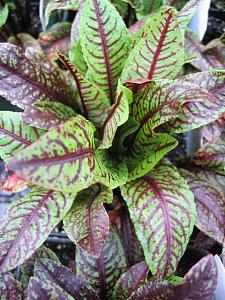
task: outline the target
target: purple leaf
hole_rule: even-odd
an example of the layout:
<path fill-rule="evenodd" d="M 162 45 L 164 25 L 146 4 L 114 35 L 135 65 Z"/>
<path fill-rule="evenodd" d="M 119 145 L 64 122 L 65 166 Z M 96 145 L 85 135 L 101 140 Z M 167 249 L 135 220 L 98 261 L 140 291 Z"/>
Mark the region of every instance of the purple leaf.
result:
<path fill-rule="evenodd" d="M 35 127 L 44 129 L 49 130 L 49 129 L 67 121 L 70 117 L 76 116 L 76 115 L 75 111 L 71 108 L 63 104 L 58 102 L 48 101 L 42 101 L 37 103 L 26 108 L 22 115 L 22 120 L 30 125 L 34 126 Z"/>
<path fill-rule="evenodd" d="M 0 239 L 0 271 L 5 272 L 14 269 L 25 261 L 40 247 L 56 225 L 61 221 L 72 205 L 74 199 L 74 195 L 64 194 L 59 192 L 44 190 L 40 188 L 36 188 L 26 196 L 18 200 L 11 203 L 5 213 L 0 223 L 0 230 L 1 234 Z"/>
<path fill-rule="evenodd" d="M 199 171 L 198 167 L 196 170 L 188 170 L 178 169 L 181 174 L 187 181 L 190 188 L 194 194 L 197 211 L 197 215 L 196 226 L 202 231 L 210 237 L 214 239 L 218 242 L 222 244 L 224 242 L 225 230 L 225 193 L 221 189 L 217 182 L 213 184 L 214 176 L 213 172 L 208 172 L 207 175 L 204 175 L 204 170 L 200 171 Z M 220 175 L 221 179 L 224 178 Z"/>
<path fill-rule="evenodd" d="M 18 282 L 11 273 L 1 273 L 0 276 L 0 295 L 2 300 L 4 299 L 15 300 L 23 300 L 24 298 L 24 288 L 22 284 L 23 283 Z"/>
<path fill-rule="evenodd" d="M 115 230 L 111 230 L 109 239 L 106 242 L 98 259 L 87 255 L 86 253 L 81 251 L 77 248 L 76 251 L 76 264 L 77 276 L 82 278 L 86 281 L 88 285 L 92 286 L 98 294 L 100 298 L 105 299 L 111 299 L 113 289 L 117 281 L 123 272 L 126 268 L 125 254 L 120 240 Z"/>
<path fill-rule="evenodd" d="M 71 107 L 74 107 L 73 98 L 74 100 L 74 91 L 69 83 L 64 79 L 63 74 L 59 69 L 47 62 L 38 62 L 28 59 L 19 47 L 5 43 L 0 44 L 0 68 L 1 72 L 0 79 L 1 86 L 0 87 L 0 95 L 4 97 L 13 104 L 19 107 L 24 108 L 28 107 L 34 103 L 43 100 L 47 100 L 61 102 Z"/>
<path fill-rule="evenodd" d="M 217 141 L 220 137 L 222 133 L 223 129 L 225 125 L 225 114 L 222 114 L 224 115 L 217 120 L 207 125 L 203 126 L 202 130 L 202 134 L 205 139 L 209 142 L 214 143 L 218 142 Z"/>
<path fill-rule="evenodd" d="M 103 203 L 112 203 L 113 197 L 112 190 L 100 185 L 94 185 L 90 187 L 90 188 L 79 193 L 75 199 L 74 203 L 67 215 L 64 219 L 64 228 L 67 234 L 72 241 L 79 247 L 81 251 L 85 251 L 92 256 L 99 257 L 100 254 L 105 242 L 109 236 L 109 220 L 108 215 L 104 207 Z"/>
<path fill-rule="evenodd" d="M 53 261 L 49 259 L 38 259 L 36 262 L 34 272 L 34 276 L 40 278 L 44 282 L 48 282 L 59 287 L 69 295 L 73 297 L 73 299 L 80 300 L 87 300 L 91 299 L 95 300 L 99 299 L 96 293 L 89 287 L 87 285 L 84 280 L 77 277 L 74 274 L 70 269 L 64 266 L 57 262 Z"/>
<path fill-rule="evenodd" d="M 137 264 L 136 264 L 130 268 L 127 272 L 123 274 L 117 282 L 114 289 L 114 293 L 113 294 L 115 299 L 120 300 L 126 300 L 130 297 L 133 292 L 137 290 L 137 288 L 146 283 L 148 274 L 148 265 L 143 261 Z"/>

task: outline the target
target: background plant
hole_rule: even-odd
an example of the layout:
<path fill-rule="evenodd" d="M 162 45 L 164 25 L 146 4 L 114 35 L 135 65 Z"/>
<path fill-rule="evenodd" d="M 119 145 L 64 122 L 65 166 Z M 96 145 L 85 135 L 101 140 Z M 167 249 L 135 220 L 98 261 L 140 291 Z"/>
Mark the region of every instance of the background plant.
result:
<path fill-rule="evenodd" d="M 67 1 L 52 1 L 48 5 L 46 11 L 46 23 L 54 10 L 78 10 L 72 26 L 66 22 L 56 24 L 40 35 L 39 42 L 27 34 L 21 34 L 0 45 L 0 94 L 13 104 L 20 108 L 22 112 L 0 112 L 0 154 L 9 172 L 3 187 L 12 185 L 17 191 L 29 187 L 29 194 L 9 206 L 0 224 L 0 269 L 2 273 L 1 294 L 11 299 L 44 297 L 48 299 L 153 299 L 211 299 L 216 286 L 217 270 L 211 254 L 201 260 L 182 278 L 177 270 L 178 264 L 186 249 L 195 225 L 201 231 L 223 246 L 224 239 L 224 141 L 222 130 L 215 136 L 209 134 L 213 127 L 223 125 L 225 86 L 225 73 L 220 49 L 224 47 L 223 38 L 205 46 L 200 45 L 192 33 L 186 30 L 189 21 L 194 13 L 199 1 L 192 0 L 174 7 L 170 1 L 155 1 L 156 6 L 148 7 L 149 1 L 129 2 L 130 7 L 123 1 L 116 2 L 118 10 L 126 20 L 126 9 L 133 7 L 131 17 L 141 19 L 128 30 L 122 18 L 113 4 L 107 0 Z M 55 226 L 62 221 L 67 235 L 76 245 L 76 274 L 60 264 L 54 253 L 42 245 Z M 191 157 L 183 157 L 174 150 L 178 143 L 177 135 L 206 125 L 202 130 L 208 142 Z M 10 272 L 20 265 L 22 272 L 22 283 L 17 281 Z M 188 63 L 193 65 L 192 74 L 186 74 L 183 66 Z M 71 29 L 70 43 L 65 38 Z"/>

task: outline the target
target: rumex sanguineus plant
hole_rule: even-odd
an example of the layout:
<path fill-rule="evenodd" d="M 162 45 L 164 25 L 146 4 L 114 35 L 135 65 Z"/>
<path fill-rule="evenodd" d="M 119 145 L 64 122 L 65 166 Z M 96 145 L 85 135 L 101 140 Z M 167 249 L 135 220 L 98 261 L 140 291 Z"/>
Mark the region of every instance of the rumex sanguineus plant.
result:
<path fill-rule="evenodd" d="M 54 9 L 79 10 L 72 25 L 69 58 L 58 50 L 69 49 L 60 39 L 55 49 L 60 53 L 48 56 L 37 41 L 25 34 L 21 34 L 9 43 L 0 43 L 0 94 L 13 104 L 20 108 L 21 112 L 0 112 L 0 156 L 5 161 L 8 176 L 3 186 L 17 191 L 30 188 L 26 196 L 11 203 L 0 221 L 0 292 L 4 299 L 172 299 L 212 299 L 217 281 L 217 269 L 212 255 L 205 256 L 182 277 L 176 275 L 177 266 L 187 247 L 194 226 L 220 244 L 224 245 L 225 223 L 224 182 L 224 154 L 225 144 L 223 138 L 210 139 L 209 126 L 204 131 L 209 141 L 191 157 L 179 157 L 174 150 L 178 143 L 176 137 L 181 133 L 223 120 L 225 109 L 225 71 L 213 67 L 182 76 L 187 61 L 200 70 L 206 59 L 202 52 L 208 51 L 200 47 L 190 32 L 186 33 L 186 28 L 198 4 L 198 0 L 187 1 L 179 11 L 171 6 L 173 1 L 157 1 L 148 9 L 147 1 L 111 1 L 106 0 L 66 1 L 52 0 L 46 8 L 46 22 Z M 62 221 L 66 233 L 76 246 L 76 272 L 60 264 L 56 255 L 49 249 L 42 245 L 56 225 Z M 122 13 L 127 6 L 126 2 L 130 3 L 140 20 L 128 30 L 115 5 Z M 62 39 L 70 26 L 62 22 L 40 36 L 41 43 L 51 35 Z M 22 280 L 17 282 L 12 271 L 19 266 L 22 273 Z M 204 58 L 195 57 L 194 45 Z M 184 46 L 187 39 L 190 45 L 186 52 Z M 56 62 L 56 57 L 61 61 L 60 68 Z"/>

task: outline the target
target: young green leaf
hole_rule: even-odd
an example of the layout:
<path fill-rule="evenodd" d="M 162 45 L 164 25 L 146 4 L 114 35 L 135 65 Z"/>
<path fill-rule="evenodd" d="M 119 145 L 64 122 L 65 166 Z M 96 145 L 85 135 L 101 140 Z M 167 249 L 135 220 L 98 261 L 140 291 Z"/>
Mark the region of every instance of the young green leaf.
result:
<path fill-rule="evenodd" d="M 15 300 L 23 300 L 25 295 L 24 292 L 24 288 L 21 282 L 17 281 L 11 273 L 1 273 L 0 276 L 0 292 L 1 298 L 2 300 L 6 299 Z"/>
<path fill-rule="evenodd" d="M 20 48 L 14 45 L 3 43 L 0 46 L 0 79 L 1 83 L 0 90 L 0 95 L 4 97 L 13 104 L 21 108 L 25 108 L 28 107 L 34 103 L 43 100 L 47 100 L 61 102 L 71 107 L 74 107 L 74 91 L 71 85 L 67 82 L 59 68 L 56 67 L 45 61 L 33 61 L 27 58 Z"/>
<path fill-rule="evenodd" d="M 220 176 L 223 181 L 225 179 L 219 175 L 215 176 L 214 172 L 206 171 L 207 175 L 204 174 L 204 170 L 198 168 L 194 169 L 194 168 L 190 170 L 179 169 L 179 173 L 186 179 L 190 188 L 195 196 L 195 200 L 197 212 L 197 216 L 196 225 L 199 229 L 207 235 L 215 240 L 219 243 L 223 244 L 224 240 L 225 232 L 225 226 L 224 222 L 225 218 L 225 198 L 224 200 L 225 193 L 217 182 L 211 182 Z"/>
<path fill-rule="evenodd" d="M 184 61 L 184 54 L 182 33 L 178 23 L 175 11 L 171 8 L 161 10 L 161 11 L 153 16 L 147 24 L 146 32 L 143 38 L 142 37 L 135 47 L 131 52 L 127 60 L 121 77 L 121 81 L 124 82 L 132 80 L 139 80 L 149 78 L 147 79 L 156 80 L 166 78 L 174 78 L 180 70 Z"/>
<path fill-rule="evenodd" d="M 126 300 L 130 297 L 133 292 L 137 290 L 137 288 L 146 283 L 148 274 L 148 266 L 145 261 L 139 262 L 141 263 L 136 264 L 130 268 L 127 272 L 123 274 L 117 282 L 114 289 L 113 295 L 113 299 L 118 300 Z"/>
<path fill-rule="evenodd" d="M 175 270 L 180 259 L 184 252 L 193 229 L 196 217 L 194 198 L 192 192 L 190 191 L 186 182 L 173 167 L 165 166 L 159 166 L 149 174 L 137 180 L 128 183 L 122 187 L 122 195 L 127 203 L 131 218 L 135 228 L 136 233 L 143 247 L 146 260 L 153 275 L 155 275 L 159 278 L 163 278 L 172 274 Z"/>
<path fill-rule="evenodd" d="M 85 4 L 82 16 L 80 29 L 82 50 L 88 66 L 87 78 L 106 92 L 112 106 L 114 102 L 116 87 L 128 53 L 130 45 L 130 38 L 125 24 L 113 5 L 107 0 L 87 0 Z"/>
<path fill-rule="evenodd" d="M 5 161 L 7 161 L 37 140 L 40 136 L 44 134 L 45 131 L 31 127 L 21 121 L 21 113 L 6 111 L 8 112 L 0 112 L 0 157 Z"/>
<path fill-rule="evenodd" d="M 88 299 L 98 300 L 99 298 L 95 292 L 81 279 L 75 276 L 72 271 L 68 268 L 64 266 L 59 263 L 49 259 L 37 259 L 34 270 L 34 276 L 40 279 L 44 282 L 47 282 L 51 285 L 55 285 L 65 293 L 68 295 L 72 296 L 72 299 L 81 300 L 90 300 Z"/>
<path fill-rule="evenodd" d="M 73 10 L 77 11 L 83 2 L 85 0 L 50 0 L 48 4 L 45 11 L 45 24 L 47 25 L 49 21 L 49 19 L 52 13 L 56 10 Z"/>
<path fill-rule="evenodd" d="M 10 3 L 4 3 L 6 4 L 1 4 L 0 9 L 0 28 L 6 23 L 8 16 L 9 13 Z M 12 6 L 14 4 L 12 3 L 11 3 Z"/>
<path fill-rule="evenodd" d="M 114 104 L 110 109 L 108 112 L 107 120 L 106 118 L 103 129 L 102 138 L 99 148 L 100 149 L 104 149 L 109 148 L 112 144 L 117 128 L 123 124 L 128 120 L 129 114 L 129 104 L 132 100 L 132 94 L 130 90 L 123 86 L 120 86 L 119 91 L 116 102 Z"/>
<path fill-rule="evenodd" d="M 48 101 L 42 101 L 30 106 L 26 108 L 22 115 L 22 120 L 30 125 L 40 128 L 48 130 L 66 121 L 72 117 L 76 116 L 76 115 L 75 111 L 71 108 L 61 103 L 57 102 L 50 101 L 46 100 Z"/>
<path fill-rule="evenodd" d="M 37 248 L 41 246 L 56 225 L 61 221 L 72 205 L 75 195 L 70 195 L 40 188 L 36 188 L 26 196 L 18 200 L 11 203 L 0 222 L 0 230 L 1 234 L 0 241 L 0 271 L 5 272 L 14 269 L 26 260 L 35 252 Z"/>
<path fill-rule="evenodd" d="M 126 2 L 130 4 L 135 10 L 136 14 L 138 18 L 138 19 L 142 16 L 144 16 L 156 11 L 160 8 L 163 3 L 163 1 L 161 0 L 123 0 Z"/>
<path fill-rule="evenodd" d="M 104 207 L 103 203 L 111 203 L 113 199 L 113 195 L 112 190 L 103 186 L 97 185 L 93 185 L 88 189 L 83 191 L 78 194 L 72 207 L 64 219 L 64 228 L 67 234 L 72 241 L 79 247 L 81 251 L 85 251 L 92 256 L 99 257 L 100 254 L 105 242 L 109 236 L 109 220 L 108 215 Z"/>
<path fill-rule="evenodd" d="M 81 44 L 79 39 L 78 42 L 75 43 L 71 45 L 71 48 L 69 52 L 69 58 L 71 62 L 75 67 L 76 64 L 76 67 L 81 75 L 85 77 L 88 68 L 85 60 L 83 56 L 83 54 Z"/>
<path fill-rule="evenodd" d="M 106 242 L 98 259 L 91 256 L 89 256 L 84 252 L 80 251 L 78 247 L 76 250 L 76 266 L 77 276 L 84 278 L 88 285 L 92 286 L 98 294 L 100 298 L 104 298 L 111 299 L 114 286 L 126 267 L 125 254 L 120 240 L 115 230 L 111 230 L 109 239 Z"/>
<path fill-rule="evenodd" d="M 211 169 L 218 173 L 222 175 L 225 175 L 225 142 L 223 139 L 219 139 L 216 144 L 212 143 L 209 142 L 204 144 L 202 148 L 197 151 L 192 158 L 192 161 L 197 165 L 207 169 Z"/>
<path fill-rule="evenodd" d="M 107 113 L 106 111 L 109 107 L 110 104 L 107 97 L 105 93 L 95 85 L 83 77 L 80 73 L 77 68 L 72 65 L 66 56 L 62 55 L 59 55 L 60 58 L 65 65 L 71 73 L 73 77 L 76 82 L 80 99 L 80 109 L 85 117 L 89 119 L 97 127 L 101 127 L 107 117 Z"/>
<path fill-rule="evenodd" d="M 46 247 L 43 245 L 37 249 L 31 257 L 27 260 L 20 266 L 21 270 L 21 281 L 22 281 L 24 285 L 28 286 L 29 281 L 30 279 L 34 274 L 34 266 L 37 259 L 49 259 L 59 262 L 59 260 L 57 256 L 51 249 Z"/>

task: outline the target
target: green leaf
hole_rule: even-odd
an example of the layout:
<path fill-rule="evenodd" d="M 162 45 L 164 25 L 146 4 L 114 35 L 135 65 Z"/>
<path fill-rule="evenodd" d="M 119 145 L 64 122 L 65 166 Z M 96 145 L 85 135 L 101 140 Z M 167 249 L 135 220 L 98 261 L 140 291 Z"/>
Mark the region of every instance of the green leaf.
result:
<path fill-rule="evenodd" d="M 110 101 L 111 105 L 114 103 L 115 93 L 118 81 L 128 54 L 130 43 L 130 38 L 125 24 L 113 5 L 107 0 L 87 0 L 82 14 L 80 31 L 81 37 L 81 43 L 84 56 L 88 66 L 87 79 L 94 83 L 105 91 Z"/>
<path fill-rule="evenodd" d="M 81 278 L 76 277 L 72 271 L 68 268 L 64 266 L 59 263 L 49 259 L 38 259 L 35 265 L 34 273 L 35 277 L 40 279 L 44 282 L 48 283 L 50 291 L 52 287 L 57 290 L 57 289 L 63 294 L 64 294 L 71 299 L 82 300 L 88 300 L 90 299 L 95 300 L 99 300 L 99 298 L 95 292 L 87 285 L 85 281 Z M 56 299 L 65 299 L 60 297 Z"/>
<path fill-rule="evenodd" d="M 0 157 L 5 161 L 7 161 L 34 142 L 42 135 L 44 134 L 44 131 L 39 129 L 34 128 L 27 125 L 21 121 L 21 113 L 6 111 L 8 112 L 0 112 Z"/>
<path fill-rule="evenodd" d="M 166 78 L 174 78 L 180 70 L 184 62 L 184 54 L 182 33 L 177 19 L 175 10 L 170 8 L 162 10 L 151 18 L 142 31 L 143 36 L 131 52 L 127 60 L 121 77 L 121 81 L 124 82 L 132 80 L 139 80 L 149 78 L 147 79 L 156 80 Z"/>
<path fill-rule="evenodd" d="M 51 128 L 56 126 L 66 121 L 71 117 L 76 116 L 76 115 L 75 111 L 71 108 L 63 104 L 58 102 L 48 101 L 41 101 L 29 107 L 23 112 L 22 117 L 23 121 L 29 124 L 38 128 L 40 128 L 48 130 Z"/>
<path fill-rule="evenodd" d="M 125 254 L 120 240 L 115 230 L 111 229 L 109 238 L 106 242 L 99 257 L 100 258 L 95 258 L 86 254 L 86 253 L 79 250 L 79 248 L 76 249 L 76 275 L 82 278 L 86 281 L 88 285 L 92 286 L 98 294 L 100 298 L 104 298 L 111 299 L 114 286 L 126 267 Z"/>
<path fill-rule="evenodd" d="M 14 277 L 13 274 L 7 273 L 1 273 L 0 276 L 0 291 L 1 299 L 4 300 L 10 299 L 11 300 L 23 300 L 25 297 L 24 292 L 24 288 L 21 282 L 17 281 Z"/>
<path fill-rule="evenodd" d="M 10 170 L 14 171 L 20 177 L 36 185 L 59 191 L 71 193 L 75 193 L 97 182 L 100 182 L 110 187 L 115 188 L 126 181 L 127 175 L 126 167 L 123 163 L 119 164 L 117 161 L 113 161 L 108 157 L 106 153 L 99 151 L 95 151 L 94 138 L 95 127 L 89 121 L 85 120 L 82 116 L 78 115 L 77 117 L 73 117 L 66 122 L 54 128 L 41 137 L 34 143 L 16 155 L 7 165 Z"/>
<path fill-rule="evenodd" d="M 127 203 L 131 218 L 135 228 L 136 233 L 142 245 L 146 260 L 153 275 L 161 279 L 172 274 L 176 269 L 178 263 L 184 252 L 193 229 L 196 217 L 194 198 L 192 192 L 190 191 L 186 182 L 173 167 L 166 166 L 159 166 L 149 174 L 141 178 L 122 186 L 122 195 Z"/>
<path fill-rule="evenodd" d="M 87 65 L 85 60 L 84 59 L 81 45 L 80 40 L 77 42 L 72 44 L 69 54 L 69 58 L 71 62 L 78 70 L 82 76 L 86 76 L 85 75 L 87 71 Z"/>
<path fill-rule="evenodd" d="M 14 269 L 25 261 L 35 252 L 37 248 L 41 246 L 56 225 L 61 221 L 72 205 L 75 195 L 63 194 L 64 193 L 48 190 L 44 190 L 41 188 L 35 188 L 26 196 L 11 203 L 5 213 L 0 223 L 0 271 L 5 272 Z"/>
<path fill-rule="evenodd" d="M 107 119 L 105 121 L 102 135 L 102 139 L 100 144 L 99 149 L 105 149 L 111 147 L 117 128 L 123 124 L 128 120 L 129 114 L 129 104 L 132 100 L 132 94 L 130 90 L 125 87 L 121 85 L 119 88 L 117 99 L 113 106 L 109 110 Z"/>
<path fill-rule="evenodd" d="M 6 22 L 8 17 L 9 11 L 9 6 L 7 2 L 3 7 L 0 7 L 0 29 Z"/>
<path fill-rule="evenodd" d="M 113 199 L 113 195 L 112 190 L 103 186 L 97 185 L 93 185 L 88 189 L 83 191 L 78 194 L 72 207 L 64 219 L 64 228 L 69 238 L 79 247 L 81 251 L 85 251 L 92 256 L 99 257 L 100 254 L 106 240 L 109 236 L 109 220 L 108 215 L 104 207 L 103 203 L 111 203 Z"/>
<path fill-rule="evenodd" d="M 115 286 L 113 294 L 113 299 L 118 300 L 127 300 L 132 293 L 137 290 L 137 288 L 146 283 L 148 275 L 148 267 L 145 261 L 143 261 L 133 266 L 125 273 L 120 277 Z"/>
<path fill-rule="evenodd" d="M 53 12 L 53 11 L 58 10 L 73 10 L 77 11 L 83 2 L 85 0 L 51 0 L 48 4 L 45 11 L 45 24 L 47 25 L 50 17 Z"/>
<path fill-rule="evenodd" d="M 42 259 L 42 258 L 54 260 L 54 261 L 59 262 L 59 260 L 57 256 L 51 249 L 46 247 L 43 245 L 37 249 L 31 257 L 27 260 L 20 266 L 22 274 L 21 275 L 21 280 L 23 283 L 23 284 L 27 286 L 31 277 L 34 275 L 34 266 L 37 259 Z"/>
<path fill-rule="evenodd" d="M 64 73 L 58 68 L 45 60 L 36 62 L 38 61 L 32 59 L 28 59 L 20 47 L 6 43 L 1 43 L 0 48 L 0 78 L 1 82 L 0 89 L 0 95 L 4 97 L 13 104 L 23 109 L 37 102 L 45 100 L 61 102 L 71 107 L 74 107 L 74 90 L 71 84 L 67 82 L 68 78 L 64 78 Z"/>
<path fill-rule="evenodd" d="M 102 90 L 92 83 L 90 82 L 82 76 L 76 67 L 71 64 L 67 57 L 63 55 L 58 55 L 62 61 L 66 66 L 71 73 L 77 85 L 78 91 L 80 98 L 80 103 L 79 107 L 83 115 L 87 118 L 97 127 L 101 127 L 107 118 L 107 114 L 106 110 L 109 109 L 110 104 L 108 99 L 106 95 Z"/>
<path fill-rule="evenodd" d="M 201 148 L 193 155 L 192 160 L 195 164 L 204 168 L 213 170 L 218 173 L 222 175 L 225 175 L 225 140 L 223 139 L 219 139 L 216 144 L 212 143 L 209 142 L 204 144 L 202 148 Z"/>
<path fill-rule="evenodd" d="M 157 10 L 161 7 L 163 1 L 161 0 L 123 0 L 126 2 L 130 4 L 135 10 L 137 17 L 140 18 L 143 16 L 144 16 L 156 11 Z"/>

